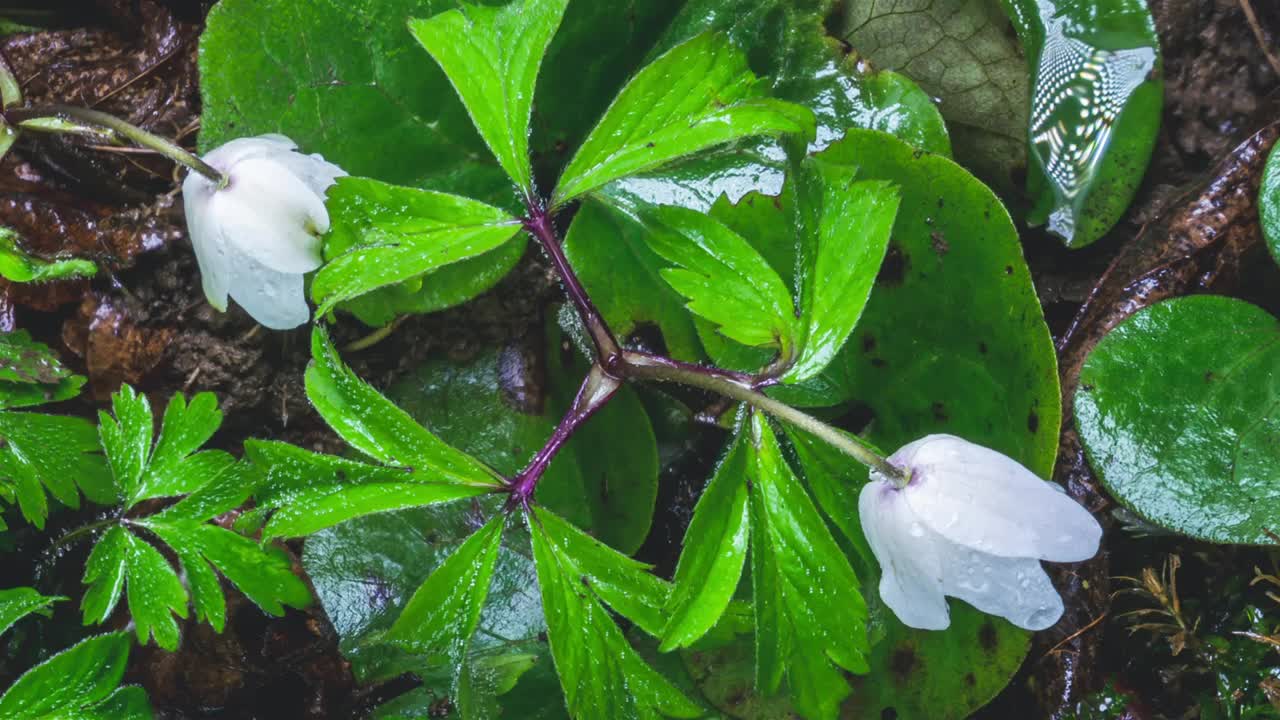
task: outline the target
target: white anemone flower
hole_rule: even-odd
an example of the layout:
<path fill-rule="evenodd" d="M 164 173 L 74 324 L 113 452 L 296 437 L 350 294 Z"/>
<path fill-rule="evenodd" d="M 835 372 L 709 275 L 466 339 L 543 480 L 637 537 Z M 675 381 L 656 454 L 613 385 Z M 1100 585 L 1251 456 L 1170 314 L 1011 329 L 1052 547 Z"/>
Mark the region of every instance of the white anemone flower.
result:
<path fill-rule="evenodd" d="M 905 488 L 875 471 L 859 496 L 859 513 L 865 534 L 882 570 L 879 592 L 884 602 L 904 624 L 917 629 L 942 630 L 951 622 L 945 595 L 962 599 L 985 613 L 1000 616 L 1027 630 L 1042 630 L 1055 624 L 1064 611 L 1062 600 L 1039 561 L 1078 562 L 1095 556 L 1103 530 L 1093 516 L 1056 485 L 1043 480 L 1007 456 L 950 435 L 930 435 L 904 446 L 889 458 L 889 462 L 909 474 Z"/>
<path fill-rule="evenodd" d="M 183 184 L 186 220 L 201 272 L 204 292 L 212 307 L 225 312 L 228 294 L 259 323 L 271 329 L 290 329 L 309 321 L 303 276 L 322 265 L 320 236 L 329 230 L 330 219 L 324 203 L 325 191 L 347 172 L 316 154 L 307 155 L 297 152 L 297 145 L 285 136 L 272 134 L 233 140 L 208 153 L 203 160 L 227 178 L 222 186 L 198 173 L 190 172 Z"/>

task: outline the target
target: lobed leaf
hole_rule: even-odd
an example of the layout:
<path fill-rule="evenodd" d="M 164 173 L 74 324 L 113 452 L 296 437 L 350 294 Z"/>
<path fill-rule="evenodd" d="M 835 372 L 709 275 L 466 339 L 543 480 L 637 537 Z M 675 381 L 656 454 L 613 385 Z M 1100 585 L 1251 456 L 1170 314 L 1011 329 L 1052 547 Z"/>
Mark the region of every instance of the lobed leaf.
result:
<path fill-rule="evenodd" d="M 77 395 L 85 381 L 84 377 L 75 375 L 61 364 L 57 356 L 44 344 L 34 341 L 26 330 L 19 330 L 7 333 L 0 333 L 0 409 L 23 407 L 68 399 Z"/>
<path fill-rule="evenodd" d="M 0 635 L 7 631 L 19 620 L 32 613 L 49 614 L 48 607 L 54 603 L 69 599 L 61 596 L 44 596 L 31 587 L 19 587 L 8 589 L 0 590 Z"/>
<path fill-rule="evenodd" d="M 29 670 L 16 680 L 0 698 L 0 716 L 10 720 L 52 720 L 63 718 L 82 720 L 138 720 L 151 717 L 151 712 L 144 695 L 132 688 L 117 689 L 124 675 L 132 643 L 126 633 L 112 633 L 86 639 Z"/>
<path fill-rule="evenodd" d="M 97 431 L 91 423 L 79 418 L 0 411 L 0 482 L 0 491 L 8 484 L 11 489 L 11 499 L 16 499 L 24 518 L 41 530 L 49 513 L 45 489 L 61 503 L 73 508 L 79 507 L 79 489 L 95 502 L 112 502 L 115 495 L 108 466 L 102 454 Z"/>

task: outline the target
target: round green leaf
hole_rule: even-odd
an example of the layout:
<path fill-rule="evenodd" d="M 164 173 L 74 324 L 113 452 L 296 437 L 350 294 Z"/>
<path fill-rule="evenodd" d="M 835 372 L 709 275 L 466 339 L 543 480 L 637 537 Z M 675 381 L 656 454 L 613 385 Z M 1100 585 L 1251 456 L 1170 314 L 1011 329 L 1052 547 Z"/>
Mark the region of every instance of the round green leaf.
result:
<path fill-rule="evenodd" d="M 1075 417 L 1090 462 L 1114 496 L 1133 511 L 1156 524 L 1198 538 L 1221 543 L 1270 544 L 1275 540 L 1266 532 L 1280 530 L 1275 508 L 1280 507 L 1280 322 L 1260 308 L 1239 300 L 1210 296 L 1175 299 L 1147 308 L 1125 321 L 1101 341 L 1085 363 L 1075 401 Z"/>

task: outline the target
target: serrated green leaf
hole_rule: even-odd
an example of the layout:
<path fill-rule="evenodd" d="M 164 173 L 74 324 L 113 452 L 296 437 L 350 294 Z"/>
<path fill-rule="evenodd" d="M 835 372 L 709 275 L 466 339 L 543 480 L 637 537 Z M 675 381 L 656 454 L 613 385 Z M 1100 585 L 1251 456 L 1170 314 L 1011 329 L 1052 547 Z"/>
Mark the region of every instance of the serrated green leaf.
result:
<path fill-rule="evenodd" d="M 114 502 L 115 494 L 96 428 L 84 419 L 23 412 L 0 412 L 0 479 L 11 482 L 24 517 L 38 528 L 43 528 L 48 509 L 45 488 L 60 502 L 72 508 L 79 507 L 78 484 L 88 497 L 96 502 Z"/>
<path fill-rule="evenodd" d="M 43 596 L 33 588 L 25 587 L 0 590 L 0 636 L 19 620 L 28 615 L 34 613 L 48 614 L 48 607 L 54 603 L 68 598 L 60 596 Z"/>
<path fill-rule="evenodd" d="M 25 329 L 7 333 L 0 333 L 0 409 L 30 406 L 67 399 L 76 395 L 85 381 L 84 377 L 75 375 L 63 366 L 56 355 L 44 344 L 34 341 Z"/>
<path fill-rule="evenodd" d="M 132 503 L 138 496 L 141 480 L 150 455 L 153 429 L 153 418 L 149 402 L 144 394 L 139 394 L 128 384 L 112 395 L 112 405 L 114 417 L 104 411 L 99 411 L 99 434 L 118 492 Z"/>
<path fill-rule="evenodd" d="M 878 572 L 878 566 L 862 531 L 857 509 L 859 493 L 869 479 L 868 469 L 830 444 L 794 426 L 784 425 L 784 430 L 793 447 L 798 464 L 810 492 L 827 518 L 841 533 L 853 548 L 861 564 L 860 568 L 869 574 Z"/>
<path fill-rule="evenodd" d="M 594 199 L 587 199 L 574 217 L 564 242 L 564 251 L 596 307 L 615 334 L 625 338 L 645 325 L 655 325 L 660 331 L 671 356 L 688 362 L 702 358 L 702 351 L 690 316 L 680 295 L 662 279 L 660 272 L 667 263 L 649 247 L 646 237 L 654 231 L 640 219 Z"/>
<path fill-rule="evenodd" d="M 93 712 L 94 707 L 112 697 L 124 675 L 132 643 L 126 633 L 113 633 L 87 639 L 28 670 L 0 698 L 0 716 L 10 720 L 54 720 L 104 717 Z M 134 719 L 123 714 L 120 720 Z M 136 707 L 136 701 L 129 704 Z"/>
<path fill-rule="evenodd" d="M 317 326 L 312 337 L 313 360 L 306 371 L 306 384 L 308 396 L 327 423 L 354 448 L 384 463 L 405 468 L 413 475 L 426 479 L 466 485 L 493 487 L 500 485 L 501 478 L 480 462 L 443 442 L 362 380 L 343 364 L 324 329 Z"/>
<path fill-rule="evenodd" d="M 210 452 L 193 455 L 216 431 L 223 420 L 216 396 L 207 392 L 195 395 L 188 406 L 184 396 L 179 392 L 172 397 L 163 416 L 161 429 L 149 462 L 135 496 L 131 498 L 130 505 L 142 499 L 174 496 L 188 494 L 208 483 L 211 479 L 235 461 L 224 453 L 215 454 Z"/>
<path fill-rule="evenodd" d="M 783 376 L 783 382 L 796 383 L 817 375 L 833 360 L 846 341 L 862 314 L 885 254 L 899 203 L 898 192 L 885 181 L 855 181 L 857 170 L 848 166 L 830 165 L 808 158 L 798 172 L 796 197 L 801 270 L 798 275 L 800 319 L 803 335 L 796 362 Z"/>
<path fill-rule="evenodd" d="M 167 559 L 154 546 L 118 526 L 109 532 L 119 532 L 120 554 L 119 563 L 130 613 L 134 623 L 138 641 L 144 645 L 154 636 L 157 645 L 171 651 L 176 650 L 179 639 L 179 628 L 173 615 L 186 619 L 188 612 L 188 596 L 185 588 Z M 89 570 L 87 565 L 85 582 L 89 582 Z M 103 560 L 118 558 L 107 555 Z M 118 576 L 113 574 L 110 579 L 115 580 Z M 104 617 L 111 612 L 109 606 Z M 86 615 L 86 625 L 91 619 Z"/>
<path fill-rule="evenodd" d="M 654 213 L 664 228 L 648 238 L 652 250 L 677 267 L 664 269 L 660 274 L 675 290 L 689 300 L 687 308 L 717 325 L 721 334 L 747 346 L 778 347 L 785 358 L 794 350 L 798 331 L 791 295 L 776 272 L 758 251 L 739 235 L 714 219 L 696 211 L 671 206 L 657 209 Z"/>
<path fill-rule="evenodd" d="M 804 716 L 817 719 L 835 718 L 839 704 L 848 693 L 848 687 L 839 668 L 855 673 L 867 673 L 870 648 L 867 633 L 868 611 L 861 594 L 859 580 L 799 481 L 783 457 L 772 430 L 761 412 L 751 414 L 750 435 L 751 510 L 754 542 L 762 551 L 752 567 L 763 572 L 754 585 L 763 598 L 757 598 L 757 606 L 776 605 L 776 610 L 757 611 L 757 628 L 770 621 L 779 623 L 773 648 L 759 643 L 764 658 L 758 658 L 757 676 L 762 688 L 776 687 L 779 670 L 784 668 L 795 703 Z"/>
<path fill-rule="evenodd" d="M 96 274 L 97 269 L 93 262 L 81 259 L 43 260 L 32 256 L 22 250 L 18 245 L 18 234 L 10 228 L 0 226 L 0 277 L 16 283 L 43 282 L 84 277 L 91 277 Z M 10 136 L 12 131 L 0 126 L 0 136 Z M 0 151 L 0 158 L 5 154 Z"/>
<path fill-rule="evenodd" d="M 254 491 L 260 508 L 276 510 L 263 532 L 264 538 L 304 536 L 364 515 L 426 505 L 485 494 L 493 489 L 488 487 L 415 480 L 402 469 L 381 467 L 307 451 L 284 443 L 248 441 L 245 452 L 268 476 Z"/>
<path fill-rule="evenodd" d="M 154 533 L 172 547 L 181 548 L 191 557 L 197 552 L 266 613 L 276 616 L 283 615 L 285 606 L 301 608 L 309 604 L 311 599 L 305 583 L 294 574 L 289 556 L 277 548 L 261 545 L 248 538 L 216 525 L 193 521 L 149 519 L 137 523 Z"/>
<path fill-rule="evenodd" d="M 493 251 L 520 232 L 520 222 L 499 208 L 461 196 L 397 186 L 365 178 L 346 178 L 328 191 L 327 203 L 332 225 L 324 247 L 328 262 L 315 277 L 310 292 L 319 306 L 317 316 L 326 315 L 335 305 L 387 286 L 413 280 L 446 266 Z"/>
<path fill-rule="evenodd" d="M 649 633 L 658 634 L 665 623 L 663 609 L 670 591 L 669 584 L 652 574 L 650 566 L 632 559 L 587 534 L 562 518 L 548 511 L 537 511 L 535 515 L 546 538 L 566 556 L 572 558 L 584 584 L 588 584 L 599 598 L 615 611 Z"/>
<path fill-rule="evenodd" d="M 629 644 L 600 602 L 590 583 L 582 583 L 583 573 L 572 557 L 546 535 L 542 529 L 551 513 L 535 508 L 535 521 L 531 528 L 533 552 L 548 630 L 548 638 L 571 717 L 580 720 L 656 720 L 663 715 L 684 718 L 699 717 L 702 710 L 644 662 Z"/>
<path fill-rule="evenodd" d="M 617 179 L 658 167 L 681 157 L 743 137 L 795 133 L 814 135 L 814 115 L 807 108 L 771 98 L 761 97 L 759 83 L 747 66 L 745 55 L 720 35 L 705 33 L 673 48 L 644 68 L 624 87 L 566 167 L 552 198 L 555 207 Z"/>
<path fill-rule="evenodd" d="M 211 477 L 206 476 L 206 482 L 177 503 L 166 508 L 152 517 L 167 519 L 179 519 L 205 521 L 240 507 L 262 480 L 262 472 L 249 461 L 240 461 L 226 467 Z M 212 454 L 207 451 L 191 458 Z"/>
<path fill-rule="evenodd" d="M 92 707 L 84 710 L 82 716 L 77 716 L 74 720 L 152 720 L 153 712 L 145 690 L 141 687 L 135 686 L 126 686 L 119 689 L 110 695 L 107 699 Z"/>
<path fill-rule="evenodd" d="M 395 623 L 385 635 L 386 640 L 416 654 L 443 656 L 450 665 L 456 668 L 464 668 L 466 650 L 479 623 L 481 611 L 488 594 L 500 547 L 506 516 L 498 514 L 458 547 L 456 551 L 442 562 L 414 594 Z"/>
<path fill-rule="evenodd" d="M 707 633 L 726 611 L 737 589 L 745 563 L 750 532 L 745 449 L 740 436 L 734 440 L 699 499 L 684 538 L 682 551 L 674 575 L 674 589 L 663 610 L 667 619 L 661 630 L 661 652 L 686 647 Z"/>
<path fill-rule="evenodd" d="M 446 73 L 467 109 L 477 129 L 501 165 L 525 195 L 532 195 L 532 175 L 529 158 L 528 138 L 534 91 L 543 57 L 565 11 L 567 0 L 517 0 L 505 6 L 496 8 L 469 4 L 428 18 L 410 20 L 410 31 Z"/>
<path fill-rule="evenodd" d="M 1213 542 L 1274 545 L 1275 510 L 1280 500 L 1280 448 L 1275 441 L 1280 428 L 1280 322 L 1265 310 L 1240 300 L 1210 296 L 1193 296 L 1166 301 L 1144 309 L 1119 325 L 1100 341 L 1082 368 L 1075 404 L 1076 423 L 1090 463 L 1115 498 L 1145 519 L 1177 532 Z"/>

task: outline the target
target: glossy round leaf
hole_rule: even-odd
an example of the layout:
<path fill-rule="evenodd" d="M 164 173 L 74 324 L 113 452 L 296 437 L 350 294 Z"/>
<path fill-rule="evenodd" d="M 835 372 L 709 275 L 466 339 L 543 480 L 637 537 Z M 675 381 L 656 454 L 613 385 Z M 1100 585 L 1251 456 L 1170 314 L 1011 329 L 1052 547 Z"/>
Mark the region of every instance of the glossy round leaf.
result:
<path fill-rule="evenodd" d="M 1090 462 L 1115 497 L 1148 521 L 1194 537 L 1221 543 L 1273 544 L 1280 501 L 1280 322 L 1263 310 L 1244 301 L 1212 296 L 1194 296 L 1163 302 L 1135 314 L 1103 339 L 1085 363 L 1075 404 L 1076 421 Z"/>

